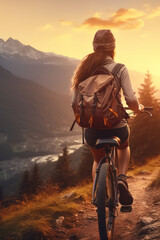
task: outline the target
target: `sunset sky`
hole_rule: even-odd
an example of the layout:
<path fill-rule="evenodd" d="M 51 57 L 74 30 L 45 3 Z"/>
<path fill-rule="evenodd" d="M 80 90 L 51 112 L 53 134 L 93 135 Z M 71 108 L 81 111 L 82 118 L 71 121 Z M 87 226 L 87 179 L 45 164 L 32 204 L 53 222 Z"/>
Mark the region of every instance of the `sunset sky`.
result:
<path fill-rule="evenodd" d="M 97 29 L 111 29 L 115 36 L 116 40 L 116 56 L 115 60 L 118 62 L 123 62 L 129 69 L 144 73 L 148 70 L 156 76 L 160 76 L 160 0 L 136 0 L 132 1 L 128 0 L 113 0 L 109 1 L 105 0 L 82 0 L 80 1 L 72 0 L 0 0 L 0 38 L 6 40 L 10 37 L 17 39 L 23 43 L 34 47 L 41 51 L 50 52 L 80 59 L 92 51 L 92 39 Z"/>

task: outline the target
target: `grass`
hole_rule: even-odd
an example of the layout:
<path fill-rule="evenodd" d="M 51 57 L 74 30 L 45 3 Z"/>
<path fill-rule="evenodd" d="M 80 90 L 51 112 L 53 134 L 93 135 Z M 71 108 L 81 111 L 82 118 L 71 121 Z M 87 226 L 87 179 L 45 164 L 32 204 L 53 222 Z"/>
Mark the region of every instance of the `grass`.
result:
<path fill-rule="evenodd" d="M 52 191 L 51 186 L 48 186 L 46 190 L 42 192 L 35 196 L 34 200 L 28 200 L 24 201 L 17 205 L 13 205 L 7 208 L 1 209 L 0 216 L 0 233 L 1 239 L 6 240 L 19 240 L 23 239 L 23 234 L 29 232 L 36 232 L 43 235 L 44 239 L 52 239 L 56 231 L 56 219 L 61 216 L 64 216 L 69 222 L 64 221 L 66 226 L 70 226 L 69 221 L 74 221 L 75 213 L 79 210 L 80 204 L 87 201 L 91 201 L 91 197 L 92 183 L 85 183 L 83 185 L 68 189 L 60 193 L 57 191 Z"/>
<path fill-rule="evenodd" d="M 137 166 L 133 167 L 134 168 L 130 170 L 127 175 L 130 176 L 134 176 L 144 172 L 148 173 L 152 173 L 155 169 L 155 167 L 160 168 L 160 154 L 158 157 L 152 158 L 146 160 L 146 164 L 145 164 L 141 166 Z"/>
<path fill-rule="evenodd" d="M 58 239 L 57 234 L 58 229 L 56 221 L 60 216 L 64 216 L 65 219 L 62 226 L 67 228 L 72 227 L 76 220 L 75 214 L 80 210 L 82 204 L 87 202 L 91 202 L 92 185 L 91 181 L 89 184 L 85 182 L 77 187 L 69 188 L 61 192 L 57 190 L 53 189 L 51 185 L 46 186 L 46 189 L 42 191 L 38 194 L 31 200 L 26 199 L 26 200 L 16 205 L 13 205 L 7 208 L 2 208 L 0 212 L 0 239 L 5 240 L 28 240 L 32 239 L 45 240 Z M 129 171 L 127 175 L 132 176 L 139 174 L 144 171 L 151 173 L 155 170 L 155 167 L 160 168 L 160 156 L 156 158 L 149 159 L 145 165 L 137 167 Z M 155 180 L 151 183 L 153 187 L 160 187 L 160 170 Z M 63 240 L 63 236 L 59 238 Z"/>

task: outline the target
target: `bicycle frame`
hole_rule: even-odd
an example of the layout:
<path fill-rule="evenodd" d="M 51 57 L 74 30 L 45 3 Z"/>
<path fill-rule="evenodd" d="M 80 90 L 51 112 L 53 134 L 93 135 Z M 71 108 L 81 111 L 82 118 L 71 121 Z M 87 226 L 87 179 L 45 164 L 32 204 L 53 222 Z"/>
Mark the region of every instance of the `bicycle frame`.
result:
<path fill-rule="evenodd" d="M 104 240 L 109 240 L 113 239 L 115 219 L 119 214 L 115 214 L 118 203 L 118 166 L 117 152 L 117 148 L 120 144 L 113 141 L 111 141 L 115 138 L 111 139 L 107 139 L 107 138 L 103 141 L 99 138 L 96 145 L 97 149 L 104 148 L 105 152 L 105 156 L 101 159 L 96 170 L 95 179 L 94 179 L 92 195 L 92 203 L 97 207 L 98 225 L 99 229 L 100 239 Z M 122 205 L 120 211 L 123 212 L 132 212 L 132 205 Z M 143 112 L 148 114 L 152 117 L 152 114 L 145 110 L 151 110 L 153 109 L 150 107 L 144 108 Z"/>
<path fill-rule="evenodd" d="M 102 164 L 106 162 L 108 162 L 112 170 L 114 185 L 115 200 L 114 205 L 115 210 L 118 205 L 118 179 L 117 175 L 118 169 L 117 152 L 117 148 L 115 146 L 113 147 L 107 146 L 105 149 L 105 155 L 100 161 L 96 170 L 95 179 L 93 184 L 92 199 L 92 205 L 93 203 L 96 207 L 96 200 L 95 195 L 97 187 L 99 172 Z"/>

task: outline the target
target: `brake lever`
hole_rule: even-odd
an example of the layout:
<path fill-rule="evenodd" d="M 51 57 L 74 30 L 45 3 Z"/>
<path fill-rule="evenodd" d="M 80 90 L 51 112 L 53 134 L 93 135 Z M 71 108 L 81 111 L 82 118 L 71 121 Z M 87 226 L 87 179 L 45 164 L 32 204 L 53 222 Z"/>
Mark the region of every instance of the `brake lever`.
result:
<path fill-rule="evenodd" d="M 151 116 L 149 117 L 152 117 L 152 113 L 148 112 L 150 111 L 142 110 L 141 113 L 145 113 L 149 115 Z"/>

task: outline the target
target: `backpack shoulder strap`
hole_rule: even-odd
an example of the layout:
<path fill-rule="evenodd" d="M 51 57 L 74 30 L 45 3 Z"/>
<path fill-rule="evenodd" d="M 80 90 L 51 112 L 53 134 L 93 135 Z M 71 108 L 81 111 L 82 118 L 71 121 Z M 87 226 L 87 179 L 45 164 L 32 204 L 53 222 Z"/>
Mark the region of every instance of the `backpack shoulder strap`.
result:
<path fill-rule="evenodd" d="M 115 77 L 117 75 L 120 70 L 124 65 L 124 64 L 117 63 L 111 72 L 111 75 L 112 73 Z"/>
<path fill-rule="evenodd" d="M 111 72 L 111 74 L 115 77 L 116 77 L 121 68 L 125 65 L 123 64 L 117 63 Z M 120 92 L 121 86 L 117 91 L 116 96 L 118 96 L 119 90 Z M 118 98 L 118 100 L 119 100 L 119 99 Z"/>
<path fill-rule="evenodd" d="M 76 122 L 76 119 L 75 119 L 72 124 L 69 131 L 72 131 Z"/>

